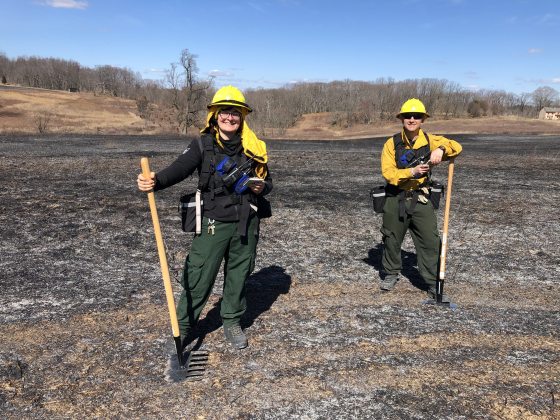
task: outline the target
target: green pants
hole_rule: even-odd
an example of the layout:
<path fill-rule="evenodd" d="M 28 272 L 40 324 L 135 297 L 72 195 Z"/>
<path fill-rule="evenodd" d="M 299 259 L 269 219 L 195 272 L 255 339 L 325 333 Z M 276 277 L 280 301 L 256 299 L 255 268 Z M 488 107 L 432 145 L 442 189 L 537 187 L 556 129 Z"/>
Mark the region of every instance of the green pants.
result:
<path fill-rule="evenodd" d="M 259 229 L 259 221 L 257 217 L 251 217 L 248 223 L 247 236 L 240 236 L 237 231 L 238 227 L 238 222 L 214 222 L 214 235 L 208 232 L 209 220 L 205 217 L 202 224 L 202 232 L 193 239 L 190 252 L 186 259 L 181 283 L 184 289 L 181 295 L 177 308 L 177 315 L 181 334 L 185 335 L 191 328 L 195 326 L 210 295 L 222 261 L 224 259 L 224 276 L 223 295 L 221 303 L 220 312 L 224 325 L 232 325 L 238 323 L 246 309 L 245 286 L 245 281 L 254 269 Z"/>
<path fill-rule="evenodd" d="M 412 215 L 406 214 L 404 220 L 399 218 L 399 197 L 387 197 L 383 215 L 383 224 L 381 230 L 384 244 L 382 262 L 383 271 L 388 274 L 397 274 L 402 270 L 401 253 L 401 247 L 406 233 L 409 229 L 415 246 L 419 273 L 428 285 L 434 285 L 436 281 L 440 246 L 440 240 L 437 228 L 437 218 L 432 205 L 429 201 L 425 204 L 418 202 L 415 207 Z M 406 207 L 410 209 L 411 199 L 406 199 Z"/>

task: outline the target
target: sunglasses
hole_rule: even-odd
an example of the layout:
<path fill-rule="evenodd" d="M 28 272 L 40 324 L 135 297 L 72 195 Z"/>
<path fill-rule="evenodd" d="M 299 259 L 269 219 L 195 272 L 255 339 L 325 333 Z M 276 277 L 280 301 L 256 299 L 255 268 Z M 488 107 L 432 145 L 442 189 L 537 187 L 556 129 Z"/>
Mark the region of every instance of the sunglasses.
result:
<path fill-rule="evenodd" d="M 404 113 L 400 116 L 404 119 L 409 119 L 413 118 L 417 120 L 423 119 L 425 115 L 422 113 Z"/>

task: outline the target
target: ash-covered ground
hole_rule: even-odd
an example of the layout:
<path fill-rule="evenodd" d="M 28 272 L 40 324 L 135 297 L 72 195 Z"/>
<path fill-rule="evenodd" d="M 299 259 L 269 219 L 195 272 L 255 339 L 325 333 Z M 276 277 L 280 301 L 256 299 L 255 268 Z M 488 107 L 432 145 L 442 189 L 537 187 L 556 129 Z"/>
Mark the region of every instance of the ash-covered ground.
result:
<path fill-rule="evenodd" d="M 381 183 L 379 156 L 384 139 L 330 142 L 269 141 L 270 167 L 274 178 L 273 217 L 262 221 L 257 266 L 247 285 L 249 309 L 244 320 L 251 347 L 236 352 L 224 342 L 217 309 L 221 285 L 220 276 L 198 329 L 202 347 L 210 352 L 204 378 L 195 382 L 169 382 L 164 371 L 175 350 L 170 347 L 171 331 L 147 198 L 134 186 L 141 156 L 148 155 L 155 171 L 169 163 L 189 144 L 185 138 L 123 137 L 0 137 L 0 221 L 2 240 L 0 271 L 0 412 L 2 418 L 130 418 L 263 419 L 384 418 L 389 419 L 558 418 L 560 393 L 560 137 L 455 136 L 464 145 L 464 153 L 456 160 L 450 219 L 446 290 L 458 307 L 454 310 L 423 304 L 427 296 L 418 287 L 414 248 L 408 236 L 403 249 L 403 275 L 394 292 L 382 293 L 378 286 L 381 249 L 380 216 L 373 213 L 369 196 L 371 186 Z M 194 188 L 195 178 L 156 194 L 159 215 L 173 277 L 178 277 L 192 237 L 179 230 L 178 197 Z M 434 178 L 447 182 L 446 163 L 434 170 Z M 176 298 L 181 287 L 173 280 Z"/>

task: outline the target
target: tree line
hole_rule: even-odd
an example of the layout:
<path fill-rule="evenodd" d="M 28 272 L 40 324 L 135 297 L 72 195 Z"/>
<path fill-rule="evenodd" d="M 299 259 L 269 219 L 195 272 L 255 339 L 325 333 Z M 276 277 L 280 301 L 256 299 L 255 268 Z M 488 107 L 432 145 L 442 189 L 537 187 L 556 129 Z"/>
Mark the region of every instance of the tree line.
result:
<path fill-rule="evenodd" d="M 256 110 L 251 118 L 253 129 L 264 135 L 277 134 L 290 127 L 304 114 L 327 112 L 331 114 L 331 125 L 347 127 L 357 124 L 370 124 L 395 118 L 395 114 L 404 100 L 411 97 L 421 98 L 431 115 L 437 118 L 477 117 L 511 115 L 535 118 L 542 107 L 560 106 L 560 95 L 555 89 L 543 85 L 532 92 L 516 94 L 500 90 L 471 90 L 463 88 L 457 83 L 443 79 L 424 78 L 398 81 L 388 78 L 381 78 L 373 81 L 361 81 L 345 80 L 326 83 L 298 83 L 272 89 L 249 89 L 244 92 L 248 103 Z M 177 63 L 171 63 L 163 80 L 146 80 L 130 69 L 104 65 L 91 68 L 83 66 L 74 61 L 55 58 L 27 57 L 9 58 L 0 52 L 0 83 L 48 89 L 90 92 L 101 95 L 108 95 L 136 100 L 140 115 L 144 118 L 150 118 L 150 111 L 156 107 L 172 113 L 174 126 L 178 132 L 185 133 L 189 127 L 201 127 L 204 123 L 207 105 L 216 89 L 215 79 L 199 77 L 196 56 L 186 49 L 181 52 Z"/>

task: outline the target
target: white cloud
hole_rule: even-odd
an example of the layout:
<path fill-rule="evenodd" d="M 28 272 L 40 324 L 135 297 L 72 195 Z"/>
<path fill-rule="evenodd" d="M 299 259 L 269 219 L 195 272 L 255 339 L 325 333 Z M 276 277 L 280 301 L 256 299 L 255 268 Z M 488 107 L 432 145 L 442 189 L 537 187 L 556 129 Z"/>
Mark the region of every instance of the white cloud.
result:
<path fill-rule="evenodd" d="M 543 78 L 537 79 L 533 79 L 517 78 L 517 81 L 524 84 L 530 84 L 539 86 L 539 85 L 560 84 L 560 77 L 555 77 L 557 78 L 549 78 L 547 79 Z"/>
<path fill-rule="evenodd" d="M 537 18 L 537 23 L 541 25 L 554 25 L 558 24 L 559 20 L 559 18 L 556 14 L 548 13 L 544 15 Z"/>
<path fill-rule="evenodd" d="M 148 68 L 143 71 L 143 73 L 148 74 L 165 74 L 167 70 L 166 69 L 152 68 Z"/>
<path fill-rule="evenodd" d="M 218 78 L 221 77 L 232 77 L 233 75 L 233 73 L 228 71 L 220 70 L 216 69 L 214 70 L 210 70 L 208 73 L 209 76 Z"/>
<path fill-rule="evenodd" d="M 528 51 L 529 54 L 540 54 L 543 50 L 539 48 L 530 48 Z"/>
<path fill-rule="evenodd" d="M 44 0 L 39 2 L 39 4 L 55 8 L 78 9 L 86 9 L 88 6 L 88 1 L 84 0 Z"/>
<path fill-rule="evenodd" d="M 293 79 L 287 82 L 287 84 L 292 85 L 300 83 L 328 83 L 333 80 L 330 80 L 322 78 L 313 78 L 315 79 L 309 78 L 302 78 L 298 79 Z"/>
<path fill-rule="evenodd" d="M 468 79 L 475 79 L 473 80 L 479 79 L 479 74 L 475 71 L 468 71 L 464 73 L 465 75 Z"/>
<path fill-rule="evenodd" d="M 258 12 L 264 13 L 265 11 L 261 4 L 254 2 L 248 2 L 248 6 L 257 11 Z"/>
<path fill-rule="evenodd" d="M 289 7 L 293 6 L 298 7 L 302 6 L 302 2 L 298 0 L 279 0 L 279 4 L 280 2 L 281 4 Z"/>

